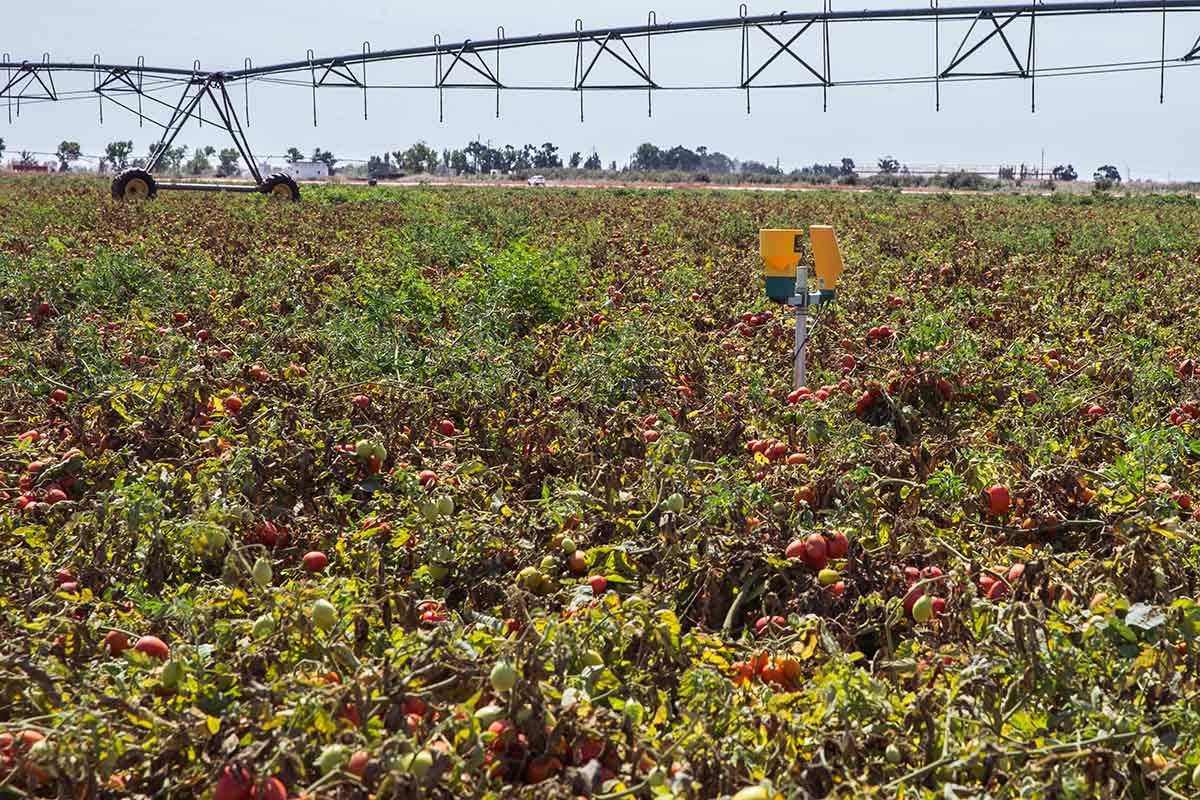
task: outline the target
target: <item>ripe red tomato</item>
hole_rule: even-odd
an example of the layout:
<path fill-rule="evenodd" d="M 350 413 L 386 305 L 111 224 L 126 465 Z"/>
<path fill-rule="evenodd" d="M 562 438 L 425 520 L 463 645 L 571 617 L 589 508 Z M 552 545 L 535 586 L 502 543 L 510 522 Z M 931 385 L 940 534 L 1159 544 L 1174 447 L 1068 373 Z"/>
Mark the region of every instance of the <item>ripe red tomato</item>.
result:
<path fill-rule="evenodd" d="M 588 582 L 590 585 L 594 595 L 599 595 L 604 593 L 607 588 L 607 580 L 605 576 L 601 575 L 593 575 L 588 578 Z"/>
<path fill-rule="evenodd" d="M 310 551 L 303 556 L 303 565 L 306 570 L 314 573 L 322 571 L 328 563 L 328 558 L 326 554 L 320 551 Z"/>
<path fill-rule="evenodd" d="M 785 548 L 785 557 L 790 560 L 798 559 L 801 560 L 806 560 L 806 544 L 804 540 L 794 540 Z"/>
<path fill-rule="evenodd" d="M 835 531 L 828 539 L 827 546 L 828 556 L 833 559 L 838 559 L 845 558 L 848 552 L 848 539 L 844 533 L 840 531 Z"/>
<path fill-rule="evenodd" d="M 828 547 L 824 536 L 818 533 L 812 533 L 805 541 L 805 552 L 807 561 L 813 566 L 818 569 L 823 568 L 828 555 Z"/>
<path fill-rule="evenodd" d="M 365 409 L 369 407 L 371 401 L 369 396 L 362 394 L 358 394 L 352 398 L 353 405 L 361 409 Z"/>
<path fill-rule="evenodd" d="M 230 765 L 226 765 L 222 770 L 215 784 L 212 796 L 214 800 L 252 800 L 252 779 L 248 771 L 243 768 L 236 769 Z"/>
<path fill-rule="evenodd" d="M 418 478 L 421 485 L 427 487 L 431 486 L 437 482 L 438 478 L 437 474 L 431 470 L 423 470 L 419 473 Z"/>
<path fill-rule="evenodd" d="M 1001 516 L 1009 512 L 1011 504 L 1011 496 L 1008 487 L 999 484 L 995 484 L 987 489 L 987 493 L 989 512 L 992 516 Z"/>
<path fill-rule="evenodd" d="M 288 800 L 288 793 L 285 785 L 278 777 L 273 777 L 266 780 L 253 790 L 252 797 L 256 800 Z"/>
<path fill-rule="evenodd" d="M 110 630 L 106 635 L 103 641 L 103 646 L 112 657 L 119 657 L 123 652 L 129 648 L 129 643 L 128 638 L 123 632 L 115 630 Z"/>
<path fill-rule="evenodd" d="M 914 604 L 925 594 L 924 588 L 920 586 L 913 586 L 905 594 L 903 600 L 904 611 L 911 616 Z"/>
<path fill-rule="evenodd" d="M 69 394 L 62 388 L 56 388 L 51 392 L 50 397 L 51 401 L 57 404 L 59 404 L 67 402 L 69 398 Z"/>
<path fill-rule="evenodd" d="M 454 422 L 448 419 L 443 419 L 439 424 L 439 429 L 442 435 L 447 436 L 453 436 L 456 432 L 456 428 Z"/>
<path fill-rule="evenodd" d="M 350 757 L 347 767 L 347 771 L 361 779 L 364 775 L 369 764 L 370 758 L 370 754 L 364 750 L 358 750 Z"/>
<path fill-rule="evenodd" d="M 224 401 L 224 407 L 230 414 L 237 415 L 243 407 L 243 402 L 239 396 L 235 394 L 230 394 Z"/>
<path fill-rule="evenodd" d="M 154 636 L 144 636 L 139 639 L 134 648 L 137 651 L 160 660 L 165 660 L 169 658 L 170 652 L 168 645 L 158 638 Z"/>

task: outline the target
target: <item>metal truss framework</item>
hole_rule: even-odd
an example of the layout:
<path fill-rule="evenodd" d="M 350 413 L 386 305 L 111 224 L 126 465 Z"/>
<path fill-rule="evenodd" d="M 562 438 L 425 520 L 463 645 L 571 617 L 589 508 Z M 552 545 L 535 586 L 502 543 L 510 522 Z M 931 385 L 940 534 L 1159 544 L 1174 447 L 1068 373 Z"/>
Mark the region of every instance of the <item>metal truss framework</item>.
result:
<path fill-rule="evenodd" d="M 311 90 L 314 127 L 317 123 L 318 88 L 361 90 L 364 120 L 368 118 L 369 89 L 431 89 L 438 93 L 440 119 L 444 120 L 445 90 L 487 90 L 495 93 L 495 115 L 499 117 L 502 91 L 574 91 L 579 95 L 581 121 L 586 91 L 646 91 L 648 115 L 652 116 L 655 91 L 692 90 L 743 90 L 749 114 L 753 89 L 820 88 L 826 110 L 831 89 L 840 86 L 934 84 L 935 108 L 940 110 L 943 82 L 1013 79 L 1029 81 L 1031 110 L 1036 110 L 1036 79 L 1042 77 L 1158 70 L 1160 103 L 1165 99 L 1166 69 L 1200 64 L 1200 34 L 1186 53 L 1167 58 L 1168 17 L 1200 12 L 1200 0 L 1082 0 L 943 7 L 935 0 L 928 7 L 834 11 L 831 0 L 824 0 L 821 11 L 752 16 L 743 3 L 736 17 L 661 23 L 651 11 L 644 25 L 587 29 L 579 19 L 571 31 L 508 38 L 501 26 L 493 39 L 445 43 L 436 35 L 431 45 L 376 51 L 366 41 L 359 52 L 319 58 L 310 48 L 303 60 L 255 67 L 248 57 L 240 69 L 205 71 L 196 60 L 190 68 L 148 66 L 141 57 L 132 65 L 104 64 L 97 54 L 90 63 L 56 62 L 46 53 L 37 61 L 15 61 L 5 52 L 0 59 L 0 101 L 5 101 L 10 124 L 30 104 L 97 98 L 101 124 L 106 100 L 162 130 L 148 169 L 153 172 L 186 123 L 194 119 L 203 126 L 205 105 L 217 115 L 211 122 L 227 132 L 259 186 L 264 183 L 243 128 L 250 125 L 250 84 L 257 82 L 307 87 Z M 1161 40 L 1156 59 L 1043 68 L 1037 65 L 1037 24 L 1042 19 L 1104 16 L 1115 14 L 1161 15 Z M 831 26 L 870 21 L 925 21 L 933 30 L 933 71 L 920 75 L 893 75 L 837 82 L 832 79 Z M 738 81 L 692 85 L 666 85 L 652 77 L 653 41 L 664 36 L 682 37 L 713 31 L 741 32 Z M 569 83 L 529 85 L 502 80 L 501 53 L 515 49 L 545 48 L 555 45 L 574 45 L 574 69 Z M 368 85 L 368 65 L 429 59 L 434 70 L 432 83 Z M 942 26 L 949 22 L 970 23 L 950 59 L 942 57 Z M 91 89 L 59 90 L 55 75 L 91 74 Z M 981 51 L 991 49 L 1012 65 L 992 70 L 972 69 Z M 599 82 L 595 70 L 601 62 L 617 66 L 628 78 L 620 82 Z M 819 37 L 820 60 L 814 64 L 797 52 L 797 43 Z M 764 73 L 777 62 L 792 73 L 789 80 L 765 82 Z M 240 82 L 244 92 L 244 115 L 238 115 L 229 90 Z M 159 96 L 171 90 L 180 93 L 174 104 Z"/>

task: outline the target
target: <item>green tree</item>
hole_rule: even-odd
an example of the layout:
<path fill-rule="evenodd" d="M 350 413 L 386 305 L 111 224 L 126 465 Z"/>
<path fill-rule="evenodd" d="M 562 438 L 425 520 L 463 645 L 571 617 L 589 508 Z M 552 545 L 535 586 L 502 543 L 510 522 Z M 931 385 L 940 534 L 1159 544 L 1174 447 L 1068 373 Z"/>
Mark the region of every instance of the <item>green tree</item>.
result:
<path fill-rule="evenodd" d="M 582 154 L 578 151 L 574 151 L 570 157 L 569 164 L 572 169 L 578 169 L 583 161 Z"/>
<path fill-rule="evenodd" d="M 900 168 L 900 164 L 898 160 L 891 156 L 887 156 L 878 161 L 879 172 L 885 175 L 893 175 L 899 172 Z"/>
<path fill-rule="evenodd" d="M 584 163 L 584 168 L 588 170 L 598 170 L 602 169 L 602 161 L 596 152 L 593 152 Z"/>
<path fill-rule="evenodd" d="M 4 140 L 1 136 L 0 139 L 0 158 L 2 158 L 5 151 L 6 147 Z"/>
<path fill-rule="evenodd" d="M 238 150 L 231 148 L 221 149 L 218 155 L 219 163 L 217 172 L 220 177 L 231 177 L 241 173 L 237 163 L 240 159 L 240 154 Z"/>
<path fill-rule="evenodd" d="M 191 158 L 187 163 L 184 168 L 188 175 L 197 176 L 207 174 L 212 171 L 212 164 L 208 158 L 216 154 L 215 148 L 211 146 L 207 146 L 202 148 L 196 147 Z"/>
<path fill-rule="evenodd" d="M 313 153 L 311 161 L 325 163 L 332 175 L 335 166 L 338 162 L 338 160 L 331 151 L 323 150 L 319 147 L 315 147 Z"/>
<path fill-rule="evenodd" d="M 1094 179 L 1098 182 L 1103 181 L 1107 181 L 1114 184 L 1120 184 L 1122 177 L 1118 169 L 1112 165 L 1104 165 L 1096 169 L 1094 175 Z"/>
<path fill-rule="evenodd" d="M 1069 164 L 1065 166 L 1061 165 L 1056 166 L 1052 171 L 1052 176 L 1055 181 L 1071 182 L 1077 180 L 1078 174 L 1073 165 Z"/>
<path fill-rule="evenodd" d="M 185 145 L 175 147 L 167 147 L 158 163 L 158 171 L 178 175 L 186 157 L 187 149 Z M 160 142 L 150 146 L 148 153 L 149 160 L 153 158 L 162 146 Z"/>
<path fill-rule="evenodd" d="M 396 151 L 392 154 L 400 167 L 412 173 L 435 172 L 439 162 L 439 155 L 437 151 L 429 146 L 423 141 L 418 141 L 404 151 Z"/>
<path fill-rule="evenodd" d="M 64 172 L 68 171 L 70 163 L 78 160 L 81 156 L 81 145 L 77 142 L 70 142 L 65 140 L 60 143 L 56 152 L 56 156 L 59 161 L 59 171 Z"/>
<path fill-rule="evenodd" d="M 852 158 L 843 158 L 841 161 L 841 175 L 848 177 L 855 174 L 856 164 Z"/>
<path fill-rule="evenodd" d="M 642 143 L 637 149 L 633 155 L 631 165 L 633 169 L 643 171 L 656 170 L 662 168 L 662 153 L 658 147 L 650 143 Z"/>
<path fill-rule="evenodd" d="M 29 151 L 20 151 L 19 158 L 17 165 L 21 167 L 33 167 L 37 166 L 37 160 L 33 153 Z"/>
<path fill-rule="evenodd" d="M 133 141 L 117 141 L 106 144 L 104 160 L 111 166 L 114 171 L 120 171 L 128 168 L 129 157 L 133 151 Z"/>
<path fill-rule="evenodd" d="M 294 164 L 304 160 L 304 155 L 297 147 L 290 147 L 286 152 L 285 158 L 289 164 Z"/>

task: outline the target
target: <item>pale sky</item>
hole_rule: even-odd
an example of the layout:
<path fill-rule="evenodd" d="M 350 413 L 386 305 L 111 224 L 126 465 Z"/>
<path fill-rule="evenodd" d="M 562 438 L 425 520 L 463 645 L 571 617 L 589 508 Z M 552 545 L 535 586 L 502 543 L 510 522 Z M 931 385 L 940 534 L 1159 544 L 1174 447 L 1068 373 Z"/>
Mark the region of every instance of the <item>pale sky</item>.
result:
<path fill-rule="evenodd" d="M 1037 114 L 1030 114 L 1028 81 L 942 84 L 942 112 L 935 113 L 932 85 L 831 88 L 828 113 L 821 113 L 821 89 L 756 90 L 748 117 L 743 92 L 656 92 L 653 118 L 647 118 L 645 93 L 586 94 L 586 120 L 580 124 L 576 93 L 505 93 L 497 120 L 492 91 L 446 91 L 445 123 L 439 123 L 435 91 L 371 90 L 368 119 L 363 121 L 361 91 L 323 88 L 317 95 L 319 127 L 313 128 L 310 88 L 253 84 L 249 138 L 257 156 L 320 146 L 348 159 L 403 148 L 420 139 L 438 147 L 460 147 L 477 136 L 493 145 L 555 142 L 564 154 L 596 148 L 604 162 L 625 161 L 640 142 L 707 147 L 737 158 L 780 162 L 784 169 L 851 156 L 862 166 L 888 154 L 914 166 L 1038 163 L 1044 147 L 1046 165 L 1072 162 L 1083 177 L 1105 162 L 1137 177 L 1200 179 L 1196 142 L 1200 129 L 1200 68 L 1167 69 L 1166 105 L 1158 105 L 1159 72 L 1039 79 Z M 643 24 L 650 7 L 642 2 L 563 0 L 423 3 L 356 0 L 219 0 L 183 3 L 167 0 L 61 0 L 52 4 L 12 2 L 0 18 L 0 51 L 32 62 L 48 50 L 56 61 L 89 61 L 97 51 L 104 61 L 187 67 L 197 58 L 205 68 L 239 68 L 247 55 L 258 65 L 303 59 L 308 48 L 323 56 L 358 52 L 366 38 L 375 51 L 430 43 L 436 33 L 446 42 L 492 38 L 501 24 L 509 36 L 570 30 L 579 16 L 587 27 Z M 1150 14 L 1039 20 L 1038 67 L 1158 59 L 1161 17 Z M 108 140 L 133 139 L 139 156 L 156 137 L 150 125 L 140 130 L 132 116 L 108 104 L 101 128 L 94 100 L 27 106 L 11 127 L 0 101 L 0 133 L 11 157 L 19 149 L 51 151 L 62 138 L 80 141 L 85 153 L 100 153 Z M 932 22 L 831 24 L 833 80 L 932 73 Z M 740 33 L 724 32 L 655 39 L 652 71 L 659 83 L 739 82 Z M 502 79 L 571 84 L 575 54 L 573 46 L 504 53 Z M 654 8 L 660 21 L 737 16 L 737 3 L 708 0 L 658 0 Z M 1200 34 L 1200 14 L 1179 13 L 1168 18 L 1167 57 L 1185 53 Z M 368 83 L 433 78 L 429 60 L 401 67 L 369 66 Z M 974 70 L 1003 69 L 1008 56 L 996 38 L 971 58 Z M 228 147 L 222 131 L 191 124 L 176 143 Z M 966 23 L 942 23 L 942 65 L 950 58 L 966 30 Z M 799 64 L 779 58 L 762 79 L 779 82 L 803 79 Z M 800 40 L 799 51 L 819 65 L 819 36 L 815 27 Z M 624 80 L 620 66 L 601 59 L 591 81 Z M 58 89 L 91 88 L 91 75 L 57 76 Z M 1023 56 L 1029 24 L 1023 20 L 1008 27 L 1019 55 Z M 912 7 L 923 0 L 872 0 L 863 7 Z M 757 33 L 752 52 L 756 64 L 769 53 L 770 42 Z M 820 5 L 808 0 L 788 11 L 816 10 Z M 751 3 L 751 15 L 780 10 Z"/>

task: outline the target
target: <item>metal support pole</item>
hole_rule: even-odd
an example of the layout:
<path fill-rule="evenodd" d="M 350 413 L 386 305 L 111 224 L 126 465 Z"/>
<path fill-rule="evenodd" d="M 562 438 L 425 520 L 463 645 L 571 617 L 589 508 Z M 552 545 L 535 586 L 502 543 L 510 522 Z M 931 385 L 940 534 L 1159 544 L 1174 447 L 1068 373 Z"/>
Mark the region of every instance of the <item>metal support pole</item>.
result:
<path fill-rule="evenodd" d="M 805 355 L 807 332 L 808 269 L 806 265 L 802 264 L 797 267 L 796 296 L 802 302 L 796 306 L 796 314 L 794 344 L 794 389 L 802 388 L 805 384 Z"/>

